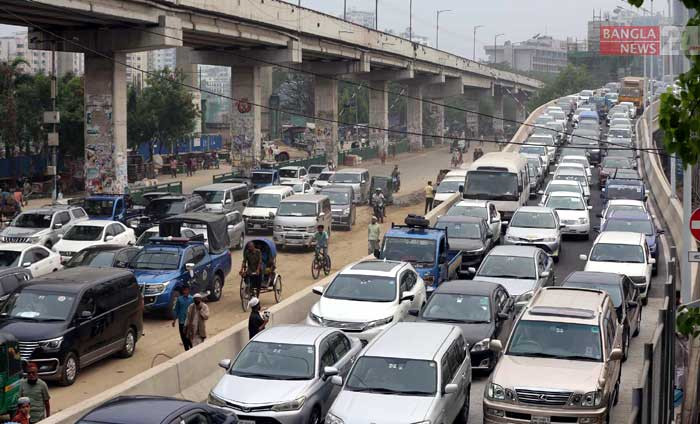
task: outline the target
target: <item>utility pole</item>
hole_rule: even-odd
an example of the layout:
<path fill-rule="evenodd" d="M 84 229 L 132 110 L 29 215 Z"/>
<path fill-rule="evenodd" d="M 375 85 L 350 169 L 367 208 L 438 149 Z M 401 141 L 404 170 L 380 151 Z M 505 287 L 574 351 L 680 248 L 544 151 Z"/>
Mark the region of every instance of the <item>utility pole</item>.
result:
<path fill-rule="evenodd" d="M 413 0 L 410 0 L 409 7 L 409 41 L 413 42 L 412 41 L 412 6 Z"/>
<path fill-rule="evenodd" d="M 436 49 L 440 48 L 439 47 L 439 18 L 441 13 L 445 12 L 449 12 L 452 10 L 437 10 L 436 13 Z"/>
<path fill-rule="evenodd" d="M 47 167 L 47 173 L 53 176 L 52 187 L 52 201 L 57 201 L 59 194 L 57 157 L 57 153 L 59 142 L 58 128 L 57 126 L 60 121 L 60 117 L 57 108 L 57 74 L 56 51 L 56 42 L 54 39 L 51 43 L 52 72 L 51 70 L 51 97 L 52 111 L 44 114 L 44 124 L 50 123 L 52 127 L 51 133 L 48 134 L 48 145 L 51 152 L 51 165 Z"/>
<path fill-rule="evenodd" d="M 375 0 L 375 30 L 379 31 L 378 30 L 378 1 L 380 0 Z"/>
<path fill-rule="evenodd" d="M 476 33 L 479 28 L 483 27 L 483 25 L 477 25 L 473 27 L 473 59 L 471 60 L 475 61 L 475 56 L 476 38 Z"/>
<path fill-rule="evenodd" d="M 496 54 L 497 42 L 497 38 L 500 36 L 504 35 L 504 33 L 499 33 L 494 36 L 494 42 L 493 61 L 494 65 L 496 62 L 497 52 Z"/>
<path fill-rule="evenodd" d="M 344 8 L 343 19 L 346 20 L 347 20 L 347 0 L 344 0 Z"/>

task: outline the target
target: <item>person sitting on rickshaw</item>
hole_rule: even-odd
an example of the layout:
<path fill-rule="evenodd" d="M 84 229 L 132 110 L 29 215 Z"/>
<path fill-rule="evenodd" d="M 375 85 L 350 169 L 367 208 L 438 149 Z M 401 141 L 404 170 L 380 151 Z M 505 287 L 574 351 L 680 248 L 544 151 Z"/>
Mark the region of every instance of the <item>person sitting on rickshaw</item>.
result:
<path fill-rule="evenodd" d="M 240 275 L 247 280 L 247 283 L 253 296 L 259 297 L 260 293 L 262 274 L 264 264 L 261 250 L 258 249 L 252 241 L 247 244 L 243 259 Z"/>

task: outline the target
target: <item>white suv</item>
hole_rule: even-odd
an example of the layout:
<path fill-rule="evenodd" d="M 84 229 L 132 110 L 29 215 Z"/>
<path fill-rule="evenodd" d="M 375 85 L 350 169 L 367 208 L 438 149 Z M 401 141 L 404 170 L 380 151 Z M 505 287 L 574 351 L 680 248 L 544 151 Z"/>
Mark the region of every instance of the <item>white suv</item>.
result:
<path fill-rule="evenodd" d="M 425 286 L 420 276 L 409 263 L 392 261 L 365 260 L 348 266 L 339 272 L 326 287 L 318 286 L 313 288 L 314 293 L 321 295 L 320 299 L 312 308 L 306 320 L 307 325 L 331 327 L 338 328 L 366 343 L 376 336 L 392 323 L 404 320 L 411 309 L 420 309 L 426 301 L 426 293 Z"/>
<path fill-rule="evenodd" d="M 584 271 L 595 271 L 608 272 L 613 271 L 628 276 L 639 290 L 642 298 L 642 303 L 646 305 L 648 298 L 648 291 L 651 281 L 652 267 L 656 260 L 651 256 L 645 235 L 640 233 L 611 231 L 604 231 L 595 240 L 589 255 L 580 255 L 581 260 L 587 261 Z"/>

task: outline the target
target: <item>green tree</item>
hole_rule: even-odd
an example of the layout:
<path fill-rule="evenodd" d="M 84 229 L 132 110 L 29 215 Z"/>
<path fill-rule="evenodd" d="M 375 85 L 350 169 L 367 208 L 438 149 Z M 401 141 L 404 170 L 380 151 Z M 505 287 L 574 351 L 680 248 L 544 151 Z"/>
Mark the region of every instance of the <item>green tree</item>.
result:
<path fill-rule="evenodd" d="M 556 98 L 578 92 L 583 89 L 589 88 L 593 86 L 593 80 L 591 76 L 585 68 L 570 65 L 560 71 L 556 78 L 545 84 L 543 88 L 538 91 L 536 96 L 532 97 L 529 103 L 529 109 L 534 110 L 535 108 Z"/>
<path fill-rule="evenodd" d="M 10 62 L 4 62 L 0 63 L 0 140 L 3 144 L 5 149 L 5 157 L 9 157 L 13 156 L 14 149 L 20 146 L 20 129 L 17 121 L 18 115 L 16 97 L 17 86 L 26 80 L 27 76 L 21 70 L 21 65 L 29 65 L 23 58 L 17 58 Z"/>
<path fill-rule="evenodd" d="M 183 85 L 184 75 L 178 70 L 173 71 L 166 68 L 151 74 L 147 79 L 146 86 L 140 93 L 132 87 L 127 95 L 127 122 L 128 144 L 131 148 L 136 148 L 142 143 L 149 143 L 150 147 L 154 142 L 171 145 L 172 152 L 177 141 L 189 135 L 193 132 L 195 121 L 199 113 L 193 103 L 192 93 Z"/>
<path fill-rule="evenodd" d="M 59 137 L 60 149 L 63 154 L 74 157 L 79 158 L 84 156 L 84 79 L 71 74 L 67 74 L 58 80 L 57 101 L 57 107 L 61 114 L 61 121 L 58 127 L 59 131 Z"/>

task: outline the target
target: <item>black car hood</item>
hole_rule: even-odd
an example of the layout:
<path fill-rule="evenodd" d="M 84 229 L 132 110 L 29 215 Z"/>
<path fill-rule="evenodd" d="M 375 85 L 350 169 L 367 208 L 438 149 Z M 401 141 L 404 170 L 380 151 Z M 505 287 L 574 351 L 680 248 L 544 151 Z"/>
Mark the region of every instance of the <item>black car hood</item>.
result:
<path fill-rule="evenodd" d="M 41 322 L 17 319 L 2 319 L 0 322 L 0 332 L 6 332 L 15 336 L 18 341 L 36 341 L 45 340 L 62 336 L 66 330 L 66 322 Z"/>
<path fill-rule="evenodd" d="M 484 245 L 481 240 L 477 239 L 459 238 L 450 238 L 449 243 L 450 249 L 453 250 L 471 251 L 480 249 L 484 247 Z"/>
<path fill-rule="evenodd" d="M 475 344 L 480 341 L 487 338 L 491 338 L 494 332 L 495 328 L 493 323 L 476 324 L 458 323 L 452 324 L 458 326 L 462 330 L 465 340 L 469 344 L 470 348 Z"/>

